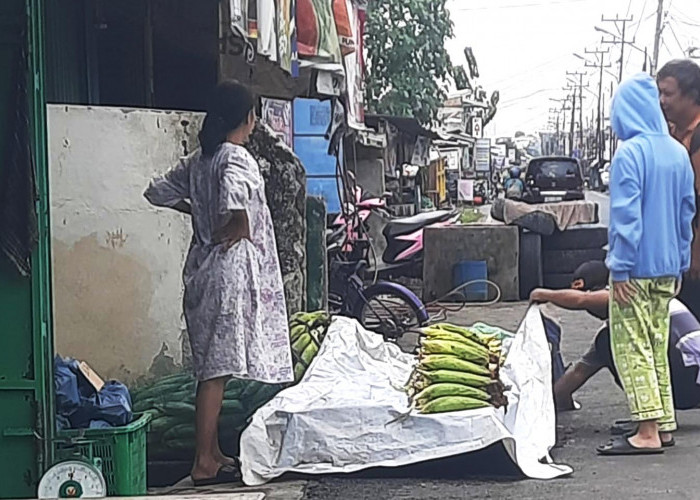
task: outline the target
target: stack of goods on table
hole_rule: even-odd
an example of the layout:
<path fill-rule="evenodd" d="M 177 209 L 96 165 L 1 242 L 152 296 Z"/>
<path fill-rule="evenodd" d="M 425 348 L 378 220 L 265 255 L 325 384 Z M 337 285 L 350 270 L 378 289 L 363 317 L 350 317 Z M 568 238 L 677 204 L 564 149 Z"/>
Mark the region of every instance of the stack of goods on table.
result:
<path fill-rule="evenodd" d="M 194 456 L 195 442 L 195 410 L 196 380 L 190 372 L 184 372 L 159 379 L 150 385 L 140 387 L 132 391 L 133 408 L 136 413 L 151 413 L 152 420 L 148 436 L 148 460 L 189 460 Z M 249 380 L 231 379 L 226 386 L 219 424 L 219 436 L 223 447 L 237 446 L 239 435 L 255 411 L 269 401 L 289 384 L 267 384 Z M 300 313 L 293 316 L 290 323 L 295 382 L 300 380 L 317 354 L 330 325 L 330 317 L 324 312 Z"/>
<path fill-rule="evenodd" d="M 507 399 L 504 394 L 505 388 L 499 378 L 499 370 L 505 358 L 502 354 L 500 335 L 493 333 L 486 333 L 482 330 L 461 327 L 448 324 L 439 324 L 423 329 L 417 365 L 406 387 L 411 405 L 418 409 L 420 413 L 427 414 L 467 410 L 492 406 L 498 408 L 507 406 Z"/>

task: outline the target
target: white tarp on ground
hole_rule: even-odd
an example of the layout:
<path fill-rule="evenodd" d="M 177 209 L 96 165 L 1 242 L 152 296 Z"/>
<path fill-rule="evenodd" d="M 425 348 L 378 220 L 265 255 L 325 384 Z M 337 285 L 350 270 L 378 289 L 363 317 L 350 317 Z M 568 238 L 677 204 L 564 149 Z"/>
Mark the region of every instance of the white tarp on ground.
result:
<path fill-rule="evenodd" d="M 548 451 L 555 445 L 555 414 L 552 394 L 550 353 L 538 307 L 534 305 L 528 312 L 513 341 L 501 375 L 503 383 L 510 387 L 508 412 L 492 408 L 422 416 L 416 412 L 400 422 L 388 423 L 408 410 L 407 396 L 402 390 L 412 370 L 415 358 L 400 351 L 397 346 L 383 341 L 381 336 L 364 330 L 356 321 L 345 318 L 335 318 L 320 351 L 300 383 L 282 392 L 256 412 L 249 427 L 242 433 L 240 454 L 244 482 L 250 486 L 262 484 L 287 472 L 312 474 L 347 473 L 373 467 L 393 467 L 461 454 L 484 448 L 502 440 L 508 453 L 526 476 L 539 479 L 549 479 L 573 472 L 569 467 L 552 464 Z"/>

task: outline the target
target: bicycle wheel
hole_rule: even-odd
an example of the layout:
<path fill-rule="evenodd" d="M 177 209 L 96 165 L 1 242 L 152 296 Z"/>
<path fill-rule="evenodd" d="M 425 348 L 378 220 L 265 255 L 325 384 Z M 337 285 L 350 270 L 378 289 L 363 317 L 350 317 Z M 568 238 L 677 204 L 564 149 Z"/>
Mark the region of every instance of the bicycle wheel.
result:
<path fill-rule="evenodd" d="M 415 330 L 427 323 L 428 315 L 422 302 L 411 292 L 393 284 L 384 284 L 380 283 L 364 291 L 363 296 L 356 312 L 356 316 L 366 329 L 382 334 L 385 339 L 390 340 L 398 339 L 408 331 Z"/>

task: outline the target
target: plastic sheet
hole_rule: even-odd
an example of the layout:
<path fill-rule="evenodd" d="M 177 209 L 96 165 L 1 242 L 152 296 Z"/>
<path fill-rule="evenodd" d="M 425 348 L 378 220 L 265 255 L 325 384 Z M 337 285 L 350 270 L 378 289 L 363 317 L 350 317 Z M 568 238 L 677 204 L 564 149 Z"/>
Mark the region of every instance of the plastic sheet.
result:
<path fill-rule="evenodd" d="M 373 467 L 395 467 L 475 451 L 501 440 L 513 460 L 528 478 L 548 479 L 572 473 L 571 467 L 553 464 L 549 452 L 555 441 L 555 416 L 552 389 L 551 357 L 539 308 L 533 305 L 528 312 L 510 346 L 506 362 L 501 371 L 502 381 L 510 387 L 508 411 L 493 408 L 429 415 L 414 413 L 404 419 L 395 420 L 408 411 L 408 400 L 403 388 L 416 361 L 393 344 L 384 342 L 381 336 L 363 329 L 356 321 L 345 318 L 335 318 L 319 353 L 300 383 L 282 392 L 257 411 L 241 438 L 241 456 L 243 480 L 248 485 L 260 485 L 287 472 L 312 474 L 347 473 Z"/>

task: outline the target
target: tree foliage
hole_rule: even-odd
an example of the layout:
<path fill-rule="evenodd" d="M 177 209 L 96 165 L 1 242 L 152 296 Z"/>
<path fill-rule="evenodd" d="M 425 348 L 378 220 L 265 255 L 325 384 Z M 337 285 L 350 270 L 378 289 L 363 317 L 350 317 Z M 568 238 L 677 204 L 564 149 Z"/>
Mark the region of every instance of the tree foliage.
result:
<path fill-rule="evenodd" d="M 446 97 L 447 81 L 454 76 L 454 68 L 445 47 L 445 42 L 453 36 L 453 25 L 449 13 L 445 8 L 446 0 L 369 0 L 366 30 L 367 35 L 366 44 L 368 60 L 366 99 L 371 112 L 414 117 L 426 124 L 435 119 L 439 108 Z"/>

